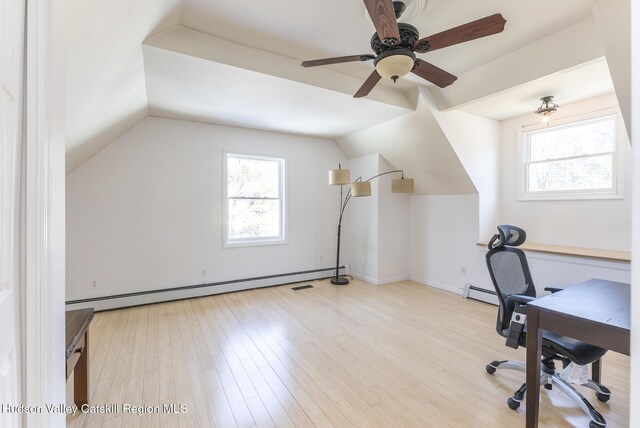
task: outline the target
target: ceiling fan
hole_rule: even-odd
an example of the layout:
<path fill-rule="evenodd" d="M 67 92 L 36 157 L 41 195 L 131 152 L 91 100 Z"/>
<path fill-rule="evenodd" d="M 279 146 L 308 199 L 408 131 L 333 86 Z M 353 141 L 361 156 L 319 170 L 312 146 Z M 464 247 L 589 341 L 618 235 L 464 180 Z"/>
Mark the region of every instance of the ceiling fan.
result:
<path fill-rule="evenodd" d="M 410 24 L 397 22 L 407 6 L 401 1 L 383 0 L 363 0 L 366 8 L 374 24 L 376 30 L 371 39 L 371 47 L 376 55 L 366 54 L 321 59 L 302 62 L 302 66 L 309 67 L 348 62 L 374 60 L 375 69 L 353 97 L 358 98 L 368 95 L 381 78 L 388 78 L 394 81 L 411 72 L 443 88 L 453 83 L 458 78 L 428 62 L 415 57 L 415 53 L 424 53 L 502 32 L 506 23 L 501 14 L 496 14 L 420 39 L 418 30 Z"/>

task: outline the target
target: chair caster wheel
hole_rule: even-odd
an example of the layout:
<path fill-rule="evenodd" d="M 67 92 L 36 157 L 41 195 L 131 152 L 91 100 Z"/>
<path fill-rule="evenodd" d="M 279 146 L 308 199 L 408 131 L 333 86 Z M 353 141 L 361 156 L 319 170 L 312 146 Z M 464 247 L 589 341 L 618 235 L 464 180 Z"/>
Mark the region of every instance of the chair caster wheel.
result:
<path fill-rule="evenodd" d="M 544 384 L 544 388 L 548 390 L 552 390 L 553 389 L 553 385 L 550 383 L 546 384 Z"/>
<path fill-rule="evenodd" d="M 487 364 L 485 368 L 488 374 L 494 374 L 496 372 L 496 368 L 491 365 L 492 364 Z"/>
<path fill-rule="evenodd" d="M 513 398 L 514 397 L 510 397 L 507 401 L 508 406 L 513 410 L 517 410 L 520 406 L 521 403 Z M 591 426 L 590 428 L 592 428 Z"/>
<path fill-rule="evenodd" d="M 604 403 L 608 402 L 611 396 L 608 394 L 596 393 L 596 396 L 599 401 Z"/>

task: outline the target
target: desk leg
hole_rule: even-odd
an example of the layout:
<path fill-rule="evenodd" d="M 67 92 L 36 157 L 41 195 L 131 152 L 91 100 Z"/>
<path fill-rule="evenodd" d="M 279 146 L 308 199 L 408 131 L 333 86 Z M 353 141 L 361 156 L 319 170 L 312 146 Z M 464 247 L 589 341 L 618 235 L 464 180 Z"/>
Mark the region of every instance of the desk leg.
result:
<path fill-rule="evenodd" d="M 85 343 L 83 351 L 74 369 L 74 401 L 77 406 L 80 407 L 85 404 L 88 404 L 88 398 L 89 390 L 88 386 L 89 380 L 89 336 L 88 329 L 85 333 Z"/>
<path fill-rule="evenodd" d="M 592 372 L 591 379 L 595 382 L 600 383 L 601 379 L 601 368 L 602 370 L 601 363 L 601 359 L 598 359 L 598 360 L 592 363 Z"/>
<path fill-rule="evenodd" d="M 528 307 L 527 312 L 527 326 L 526 345 L 527 349 L 526 356 L 526 381 L 527 385 L 526 396 L 526 428 L 536 428 L 538 424 L 539 398 L 540 390 L 540 376 L 541 354 L 542 331 L 539 328 L 539 311 Z"/>

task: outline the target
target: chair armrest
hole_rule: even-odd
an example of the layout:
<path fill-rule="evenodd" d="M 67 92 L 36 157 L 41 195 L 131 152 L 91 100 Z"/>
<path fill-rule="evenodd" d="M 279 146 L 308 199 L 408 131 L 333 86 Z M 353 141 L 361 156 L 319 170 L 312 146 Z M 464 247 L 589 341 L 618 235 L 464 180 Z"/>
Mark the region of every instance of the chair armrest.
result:
<path fill-rule="evenodd" d="M 552 292 L 550 293 L 555 293 L 563 290 L 563 288 L 553 287 L 545 287 L 544 290 L 547 291 Z"/>
<path fill-rule="evenodd" d="M 536 299 L 536 297 L 529 296 L 523 295 L 517 295 L 513 294 L 515 295 L 510 295 L 506 300 L 511 301 L 526 305 L 527 303 L 532 301 Z"/>
<path fill-rule="evenodd" d="M 516 349 L 520 346 L 520 342 L 526 321 L 526 307 L 528 303 L 536 299 L 536 297 L 524 295 L 514 295 L 507 296 L 506 303 L 508 313 L 511 312 L 511 319 L 508 331 L 508 335 L 506 341 L 506 346 Z"/>

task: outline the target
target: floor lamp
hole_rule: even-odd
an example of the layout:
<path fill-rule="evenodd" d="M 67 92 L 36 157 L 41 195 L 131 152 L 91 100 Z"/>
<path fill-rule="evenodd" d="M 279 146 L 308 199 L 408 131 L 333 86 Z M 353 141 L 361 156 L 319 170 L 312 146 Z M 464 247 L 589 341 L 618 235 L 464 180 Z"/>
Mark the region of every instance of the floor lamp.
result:
<path fill-rule="evenodd" d="M 413 193 L 414 179 L 405 179 L 403 170 L 396 170 L 384 172 L 376 175 L 364 181 L 360 176 L 353 182 L 351 182 L 350 174 L 350 170 L 341 168 L 339 163 L 339 168 L 334 170 L 329 171 L 329 185 L 340 185 L 340 204 L 339 219 L 337 231 L 337 250 L 335 274 L 331 281 L 332 284 L 341 285 L 346 285 L 350 281 L 345 277 L 339 275 L 340 257 L 341 223 L 346 206 L 352 197 L 362 197 L 371 195 L 371 180 L 389 174 L 397 173 L 401 174 L 401 178 L 392 180 L 392 193 Z M 351 184 L 346 194 L 343 191 L 343 186 Z"/>

